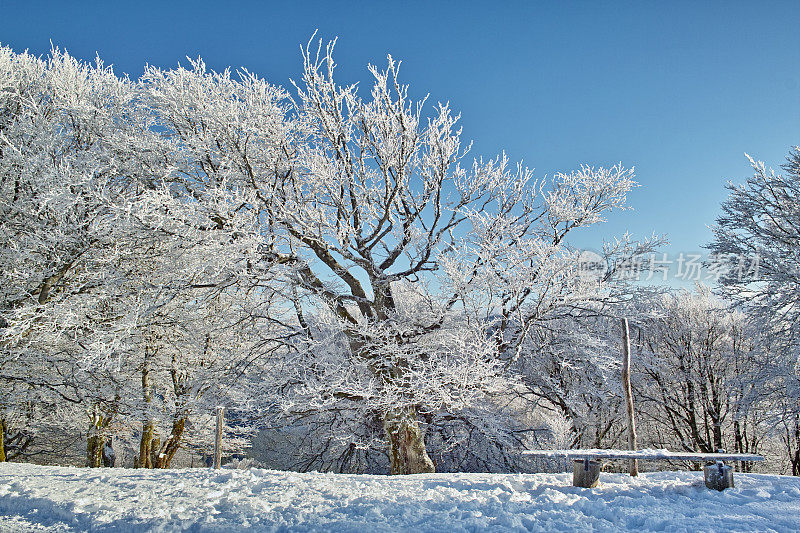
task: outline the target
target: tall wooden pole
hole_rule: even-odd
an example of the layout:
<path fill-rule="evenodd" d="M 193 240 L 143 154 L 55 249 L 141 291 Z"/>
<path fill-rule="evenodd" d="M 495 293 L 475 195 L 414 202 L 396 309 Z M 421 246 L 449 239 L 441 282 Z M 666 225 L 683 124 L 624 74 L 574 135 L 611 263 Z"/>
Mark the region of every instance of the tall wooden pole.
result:
<path fill-rule="evenodd" d="M 222 442 L 223 420 L 224 407 L 218 406 L 216 409 L 216 425 L 215 438 L 214 459 L 214 463 L 213 465 L 214 469 L 220 469 L 221 465 L 222 449 Z"/>
<path fill-rule="evenodd" d="M 622 344 L 623 352 L 622 375 L 622 383 L 624 392 L 627 411 L 629 450 L 635 451 L 637 447 L 637 442 L 635 423 L 635 418 L 630 377 L 630 344 L 628 319 L 623 317 L 621 321 L 622 331 Z M 634 477 L 638 475 L 638 465 L 636 459 L 631 459 L 629 463 L 630 475 Z"/>

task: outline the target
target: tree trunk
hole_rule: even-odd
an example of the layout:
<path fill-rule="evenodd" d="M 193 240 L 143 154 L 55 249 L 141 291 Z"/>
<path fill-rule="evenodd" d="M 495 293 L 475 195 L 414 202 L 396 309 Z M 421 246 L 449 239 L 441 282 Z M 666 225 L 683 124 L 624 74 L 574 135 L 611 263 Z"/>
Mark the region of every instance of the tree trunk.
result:
<path fill-rule="evenodd" d="M 435 471 L 434 465 L 426 451 L 423 433 L 416 418 L 416 408 L 394 410 L 384 416 L 384 428 L 387 438 L 390 463 L 390 471 L 391 475 L 402 474 L 431 473 Z"/>
<path fill-rule="evenodd" d="M 149 460 L 150 468 L 157 468 L 159 454 L 161 447 L 161 443 L 160 438 L 156 437 L 151 441 L 151 451 Z"/>
<path fill-rule="evenodd" d="M 95 406 L 90 416 L 90 424 L 87 439 L 87 466 L 91 468 L 98 468 L 103 466 L 102 457 L 103 447 L 106 441 L 106 437 L 103 433 L 110 423 L 114 413 L 113 409 L 107 416 L 103 415 L 99 406 Z"/>
<path fill-rule="evenodd" d="M 739 420 L 734 420 L 734 437 L 735 453 L 756 453 L 755 448 L 751 449 L 747 434 L 747 420 L 745 417 L 744 422 L 744 428 Z M 738 463 L 738 468 L 740 472 L 751 472 L 753 464 L 752 462 L 742 461 Z"/>
<path fill-rule="evenodd" d="M 712 433 L 714 444 L 715 451 L 719 450 L 724 448 L 723 444 L 722 427 L 718 414 L 711 415 L 713 425 L 712 429 Z"/>
<path fill-rule="evenodd" d="M 222 436 L 224 424 L 224 406 L 217 406 L 216 411 L 215 441 L 214 450 L 214 456 L 213 465 L 214 469 L 221 469 L 222 449 Z"/>
<path fill-rule="evenodd" d="M 187 415 L 182 415 L 176 417 L 173 423 L 172 431 L 162 447 L 156 459 L 156 463 L 155 467 L 163 469 L 170 468 L 171 462 L 175 454 L 179 449 L 181 445 L 182 436 L 184 432 L 187 419 Z"/>
<path fill-rule="evenodd" d="M 92 425 L 90 426 L 89 433 L 87 437 L 87 466 L 91 468 L 98 468 L 102 466 L 102 450 L 104 442 L 104 437 L 99 434 L 99 429 L 93 421 Z"/>
<path fill-rule="evenodd" d="M 743 443 L 743 438 L 740 424 L 740 420 L 734 420 L 733 426 L 734 430 L 734 453 L 745 453 L 745 447 Z M 737 467 L 740 472 L 745 472 L 745 462 L 739 462 Z"/>
<path fill-rule="evenodd" d="M 141 468 L 153 468 L 152 458 L 154 434 L 154 424 L 152 420 L 148 420 L 143 423 L 143 428 L 140 443 L 139 457 L 137 466 Z"/>
<path fill-rule="evenodd" d="M 5 445 L 4 440 L 6 428 L 4 420 L 0 419 L 0 463 L 5 462 L 7 460 L 5 452 Z"/>
<path fill-rule="evenodd" d="M 149 409 L 152 399 L 152 387 L 150 379 L 150 360 L 152 356 L 152 352 L 150 346 L 145 346 L 144 359 L 141 372 L 141 383 L 143 399 L 145 406 L 145 417 L 143 420 L 143 428 L 140 443 L 139 457 L 137 463 L 138 468 L 154 468 L 154 463 L 152 459 L 153 451 L 154 423 L 152 419 L 148 418 L 147 410 Z"/>
<path fill-rule="evenodd" d="M 792 476 L 800 476 L 800 414 L 795 414 L 795 425 L 794 432 L 795 442 L 796 446 L 793 455 L 790 455 L 790 459 L 792 466 Z M 791 444 L 789 448 L 791 451 Z"/>
<path fill-rule="evenodd" d="M 623 361 L 622 368 L 622 378 L 627 412 L 629 449 L 635 451 L 637 447 L 637 441 L 635 423 L 635 417 L 630 377 L 630 345 L 628 319 L 624 317 L 621 322 L 622 328 Z M 636 459 L 631 459 L 629 462 L 630 475 L 634 477 L 638 475 L 638 464 Z"/>
<path fill-rule="evenodd" d="M 105 439 L 105 438 L 99 435 L 90 435 L 87 440 L 87 466 L 91 468 L 98 468 L 102 466 L 102 451 Z"/>

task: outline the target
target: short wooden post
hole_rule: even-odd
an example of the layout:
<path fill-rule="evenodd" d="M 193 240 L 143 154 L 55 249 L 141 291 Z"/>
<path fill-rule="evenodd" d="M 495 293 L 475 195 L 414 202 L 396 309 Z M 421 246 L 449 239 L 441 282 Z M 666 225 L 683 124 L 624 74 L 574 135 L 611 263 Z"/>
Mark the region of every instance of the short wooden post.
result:
<path fill-rule="evenodd" d="M 221 465 L 222 449 L 223 416 L 224 410 L 224 406 L 218 406 L 216 409 L 216 424 L 215 439 L 214 458 L 213 469 L 220 469 Z"/>
<path fill-rule="evenodd" d="M 714 490 L 723 491 L 724 489 L 734 487 L 733 474 L 733 467 L 724 464 L 723 461 L 718 461 L 714 464 L 704 466 L 704 477 L 707 488 Z"/>
<path fill-rule="evenodd" d="M 601 467 L 600 461 L 591 460 L 589 459 L 579 459 L 574 461 L 573 482 L 573 486 L 577 487 L 588 488 L 594 487 L 598 484 Z"/>

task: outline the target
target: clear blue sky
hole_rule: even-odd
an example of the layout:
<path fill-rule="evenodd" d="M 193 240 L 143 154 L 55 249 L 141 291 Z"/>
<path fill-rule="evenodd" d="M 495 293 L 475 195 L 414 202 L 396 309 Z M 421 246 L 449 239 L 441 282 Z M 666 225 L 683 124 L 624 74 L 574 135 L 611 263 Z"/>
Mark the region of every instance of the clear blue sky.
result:
<path fill-rule="evenodd" d="M 137 77 L 145 63 L 169 67 L 189 56 L 202 56 L 213 69 L 244 66 L 279 85 L 300 72 L 299 46 L 317 29 L 323 38 L 339 37 L 336 54 L 341 82 L 366 80 L 366 63 L 382 64 L 387 53 L 403 61 L 402 73 L 416 96 L 430 93 L 432 101 L 448 101 L 462 113 L 465 138 L 475 139 L 473 154 L 492 156 L 503 150 L 544 174 L 586 163 L 635 165 L 641 186 L 629 197 L 634 210 L 613 215 L 606 226 L 579 237 L 577 245 L 598 248 L 600 238 L 631 230 L 637 235 L 667 233 L 670 254 L 696 251 L 711 238 L 709 229 L 726 195 L 723 186 L 730 179 L 741 182 L 749 173 L 744 151 L 777 167 L 793 145 L 800 144 L 800 1 L 702 2 L 560 2 L 384 1 L 182 2 L 45 2 L 0 0 L 0 42 L 17 50 L 45 54 L 51 42 L 80 58 L 92 59 L 96 52 L 118 71 Z"/>

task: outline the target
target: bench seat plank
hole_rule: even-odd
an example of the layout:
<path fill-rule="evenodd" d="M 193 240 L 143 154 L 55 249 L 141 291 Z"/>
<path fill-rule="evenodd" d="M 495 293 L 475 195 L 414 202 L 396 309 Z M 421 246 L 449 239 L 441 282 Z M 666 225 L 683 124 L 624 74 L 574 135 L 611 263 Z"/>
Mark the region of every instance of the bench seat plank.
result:
<path fill-rule="evenodd" d="M 601 449 L 574 449 L 572 450 L 531 450 L 521 451 L 522 454 L 535 457 L 554 458 L 587 459 L 591 460 L 602 459 L 606 460 L 619 459 L 660 460 L 689 461 L 745 461 L 752 462 L 765 460 L 763 456 L 753 454 L 721 453 L 675 452 L 664 450 L 649 449 L 633 451 L 627 450 Z"/>

